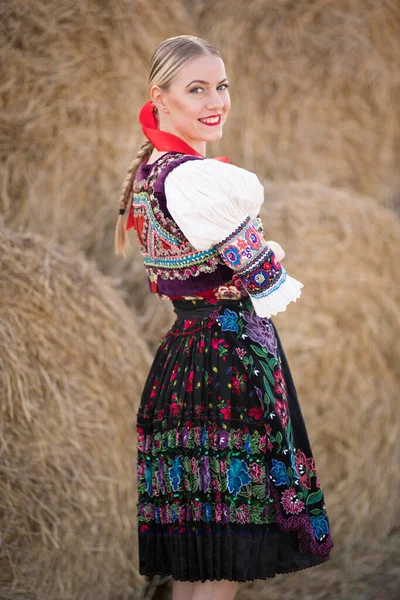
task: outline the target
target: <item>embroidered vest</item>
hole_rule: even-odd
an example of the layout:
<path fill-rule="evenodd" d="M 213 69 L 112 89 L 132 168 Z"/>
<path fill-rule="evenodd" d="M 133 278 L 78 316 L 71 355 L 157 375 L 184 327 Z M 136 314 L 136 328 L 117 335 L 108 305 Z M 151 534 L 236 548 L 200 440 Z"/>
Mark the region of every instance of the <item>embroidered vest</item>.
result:
<path fill-rule="evenodd" d="M 225 265 L 215 247 L 205 251 L 198 251 L 189 242 L 172 217 L 167 208 L 164 186 L 166 176 L 179 165 L 188 160 L 202 160 L 202 157 L 173 152 L 169 152 L 150 164 L 143 163 L 138 170 L 133 190 L 132 210 L 137 234 L 145 267 L 148 274 L 150 291 L 161 295 L 170 296 L 191 295 L 217 287 L 232 280 L 234 271 Z"/>

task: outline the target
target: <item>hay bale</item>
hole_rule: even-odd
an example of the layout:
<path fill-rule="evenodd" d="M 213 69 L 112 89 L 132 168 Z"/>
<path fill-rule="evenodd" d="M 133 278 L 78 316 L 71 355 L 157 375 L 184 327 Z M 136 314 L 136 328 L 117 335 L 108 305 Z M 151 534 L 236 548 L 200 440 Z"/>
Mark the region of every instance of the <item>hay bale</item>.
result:
<path fill-rule="evenodd" d="M 196 23 L 199 34 L 205 36 L 222 51 L 231 83 L 232 108 L 218 152 L 228 155 L 236 163 L 272 180 L 309 179 L 337 187 L 347 187 L 385 202 L 398 204 L 400 189 L 399 151 L 400 147 L 400 71 L 399 67 L 400 43 L 400 3 L 396 0 L 312 0 L 259 0 L 249 3 L 236 3 L 228 0 L 199 3 Z"/>
<path fill-rule="evenodd" d="M 135 422 L 139 399 L 151 358 L 138 333 L 134 313 L 126 307 L 110 282 L 80 254 L 55 247 L 38 235 L 12 232 L 1 227 L 0 232 L 1 278 L 0 295 L 0 342 L 1 350 L 0 409 L 2 417 L 0 429 L 1 458 L 0 467 L 0 596 L 11 600 L 33 598 L 96 600 L 126 597 L 144 579 L 137 574 L 136 523 L 136 473 Z"/>
<path fill-rule="evenodd" d="M 2 136 L 2 153 L 0 157 L 0 209 L 7 227 L 41 233 L 57 243 L 71 244 L 96 261 L 103 272 L 119 278 L 126 300 L 132 305 L 146 283 L 143 266 L 137 279 L 137 272 L 133 270 L 134 252 L 126 262 L 114 255 L 114 230 L 118 214 L 118 199 L 123 180 L 143 138 L 138 122 L 138 111 L 148 97 L 147 81 L 150 58 L 157 44 L 167 37 L 190 32 L 186 14 L 179 0 L 172 0 L 161 9 L 155 0 L 84 1 L 62 0 L 20 0 L 0 3 L 0 63 L 2 67 L 2 93 L 0 101 L 0 128 Z M 145 301 L 157 306 L 155 297 Z M 140 311 L 145 306 L 137 304 Z"/>
<path fill-rule="evenodd" d="M 169 328 L 172 324 L 176 316 L 173 310 L 172 301 L 159 299 L 159 296 L 149 291 L 148 280 L 138 242 L 135 232 L 131 232 L 131 245 L 130 254 L 127 259 L 125 264 L 122 264 L 123 273 L 119 280 L 119 290 L 120 294 L 128 305 L 134 306 L 137 317 L 136 321 L 143 337 L 152 353 L 154 354 L 158 346 L 162 336 Z M 120 259 L 121 263 L 125 259 Z"/>
<path fill-rule="evenodd" d="M 351 598 L 355 599 L 392 598 L 393 582 L 383 584 L 384 573 L 397 574 L 397 591 L 400 585 L 400 570 L 393 561 L 395 553 L 387 554 L 388 546 L 400 548 L 398 528 L 400 477 L 399 472 L 400 396 L 400 222 L 392 212 L 368 198 L 336 190 L 315 182 L 289 182 L 280 184 L 265 182 L 265 200 L 262 217 L 268 239 L 277 239 L 287 253 L 284 262 L 288 271 L 305 284 L 301 300 L 274 318 L 292 369 L 325 493 L 332 526 L 335 546 L 330 560 L 325 566 L 275 580 L 266 586 L 262 583 L 242 588 L 243 595 L 237 597 L 275 600 Z M 382 596 L 372 594 L 372 581 L 382 582 Z"/>

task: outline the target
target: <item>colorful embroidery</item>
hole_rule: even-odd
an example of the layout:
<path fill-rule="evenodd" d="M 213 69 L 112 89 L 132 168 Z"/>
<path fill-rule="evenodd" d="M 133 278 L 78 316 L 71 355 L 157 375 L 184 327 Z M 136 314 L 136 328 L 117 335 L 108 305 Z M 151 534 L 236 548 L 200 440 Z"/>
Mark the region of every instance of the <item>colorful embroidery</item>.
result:
<path fill-rule="evenodd" d="M 218 249 L 225 264 L 235 271 L 240 278 L 247 292 L 254 297 L 259 298 L 269 295 L 281 286 L 286 279 L 286 271 L 276 259 L 274 252 L 268 246 L 264 240 L 259 218 L 253 221 L 248 216 L 239 227 L 228 237 L 216 246 Z"/>
<path fill-rule="evenodd" d="M 145 436 L 142 428 L 138 427 L 138 450 L 142 458 L 138 463 L 138 478 L 139 492 L 154 499 L 152 503 L 144 499 L 139 508 L 139 522 L 147 522 L 156 519 L 159 511 L 160 523 L 174 522 L 167 519 L 175 512 L 182 525 L 186 520 L 212 520 L 219 522 L 225 514 L 224 522 L 254 523 L 263 523 L 274 522 L 272 499 L 267 504 L 269 495 L 265 468 L 259 455 L 266 454 L 266 432 L 244 433 L 242 429 L 218 429 L 215 424 L 201 427 L 194 427 L 191 422 L 186 422 L 180 431 L 172 434 L 170 430 L 166 429 L 154 435 Z M 169 459 L 168 452 L 174 450 L 192 449 L 197 447 L 205 453 L 190 459 L 181 454 Z M 186 503 L 184 512 L 180 501 L 173 498 L 189 492 L 194 494 L 192 500 Z M 156 508 L 152 507 L 155 498 L 166 493 L 171 495 L 172 502 L 157 503 Z M 221 499 L 221 503 L 217 504 L 212 502 L 211 495 Z M 166 418 L 161 422 L 164 429 L 167 425 Z M 209 449 L 213 450 L 212 458 L 208 456 Z M 196 492 L 203 492 L 202 497 L 196 496 Z M 222 496 L 226 497 L 226 503 L 222 502 Z M 242 458 L 236 458 L 240 453 Z M 182 492 L 174 495 L 173 492 Z M 231 497 L 226 496 L 228 491 Z"/>
<path fill-rule="evenodd" d="M 212 248 L 206 251 L 197 251 L 190 243 L 173 219 L 167 216 L 162 209 L 158 198 L 154 190 L 155 184 L 163 169 L 168 167 L 172 162 L 181 160 L 184 154 L 178 154 L 170 155 L 166 154 L 161 160 L 157 161 L 148 178 L 135 182 L 133 193 L 132 211 L 135 227 L 143 258 L 150 282 L 150 289 L 154 292 L 158 291 L 157 281 L 159 277 L 165 280 L 183 280 L 214 272 L 222 265 L 232 266 L 236 252 L 237 268 L 241 264 L 239 255 L 234 248 L 223 259 L 218 252 L 222 244 L 232 238 L 242 230 L 244 225 L 250 222 L 249 216 L 242 225 L 217 247 Z M 257 274 L 253 284 L 245 278 L 246 286 L 235 273 L 232 280 L 220 287 L 220 291 L 216 289 L 212 296 L 216 302 L 219 298 L 233 297 L 240 298 L 248 296 L 247 287 L 253 290 L 256 284 L 258 291 L 264 282 L 261 273 Z M 252 229 L 247 231 L 247 238 L 238 243 L 246 246 L 242 251 L 248 254 L 247 246 L 255 252 L 259 245 L 263 230 L 261 219 L 258 215 L 253 222 Z M 161 294 L 162 298 L 168 299 L 170 297 Z"/>
<path fill-rule="evenodd" d="M 257 317 L 249 299 L 227 307 L 217 306 L 208 318 L 178 320 L 163 339 L 158 350 L 152 375 L 147 382 L 138 416 L 138 518 L 140 532 L 146 533 L 150 524 L 158 523 L 173 528 L 169 530 L 184 533 L 195 521 L 260 526 L 277 523 L 282 530 L 298 530 L 299 552 L 327 556 L 333 545 L 325 503 L 313 456 L 307 454 L 308 442 L 302 421 L 296 421 L 299 409 L 295 407 L 291 415 L 282 359 L 274 325 L 270 319 Z M 292 395 L 290 402 L 298 401 Z M 153 399 L 159 404 L 153 407 Z"/>
<path fill-rule="evenodd" d="M 183 234 L 173 219 L 166 216 L 161 208 L 157 197 L 154 191 L 154 185 L 162 170 L 174 161 L 181 159 L 185 154 L 167 155 L 157 162 L 147 179 L 136 182 L 134 186 L 132 208 L 135 226 L 143 257 L 144 264 L 151 281 L 156 282 L 158 277 L 165 279 L 179 279 L 183 280 L 204 273 L 210 273 L 216 270 L 221 261 L 215 248 L 200 252 L 194 248 Z"/>

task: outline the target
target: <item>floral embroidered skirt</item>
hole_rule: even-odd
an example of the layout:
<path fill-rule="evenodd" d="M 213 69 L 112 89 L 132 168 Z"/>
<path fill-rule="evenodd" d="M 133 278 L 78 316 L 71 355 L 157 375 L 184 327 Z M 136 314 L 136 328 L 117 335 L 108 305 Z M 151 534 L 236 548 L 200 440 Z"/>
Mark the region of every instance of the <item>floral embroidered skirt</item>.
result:
<path fill-rule="evenodd" d="M 181 581 L 229 580 L 242 581 L 261 579 L 314 566 L 326 561 L 333 545 L 330 527 L 322 490 L 292 376 L 276 329 L 271 319 L 257 317 L 249 298 L 242 300 L 224 300 L 212 305 L 205 300 L 177 300 L 173 302 L 178 318 L 161 341 L 144 388 L 137 416 L 137 451 L 139 571 L 142 575 L 164 574 Z"/>

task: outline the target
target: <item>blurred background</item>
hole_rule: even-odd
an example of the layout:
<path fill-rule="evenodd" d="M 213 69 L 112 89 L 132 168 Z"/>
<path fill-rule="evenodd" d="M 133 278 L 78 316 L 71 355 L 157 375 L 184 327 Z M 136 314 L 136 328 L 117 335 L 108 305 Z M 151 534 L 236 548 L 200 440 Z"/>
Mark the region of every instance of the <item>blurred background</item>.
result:
<path fill-rule="evenodd" d="M 171 598 L 171 580 L 141 578 L 137 568 L 135 419 L 140 393 L 157 344 L 174 319 L 170 304 L 151 295 L 133 229 L 128 259 L 116 258 L 113 247 L 120 186 L 143 138 L 138 122 L 138 110 L 148 98 L 147 73 L 152 51 L 164 38 L 185 33 L 204 37 L 221 51 L 231 85 L 232 108 L 220 142 L 208 148 L 208 156 L 228 155 L 232 163 L 256 172 L 266 188 L 262 217 L 268 239 L 276 239 L 286 251 L 285 268 L 305 284 L 301 300 L 274 318 L 291 365 L 324 489 L 335 545 L 329 562 L 322 567 L 239 585 L 238 600 L 395 600 L 400 590 L 400 449 L 400 163 L 400 2 L 396 0 L 179 0 L 2 0 L 0 7 L 1 104 L 0 109 L 0 367 L 0 598 L 11 600 L 135 600 Z"/>

